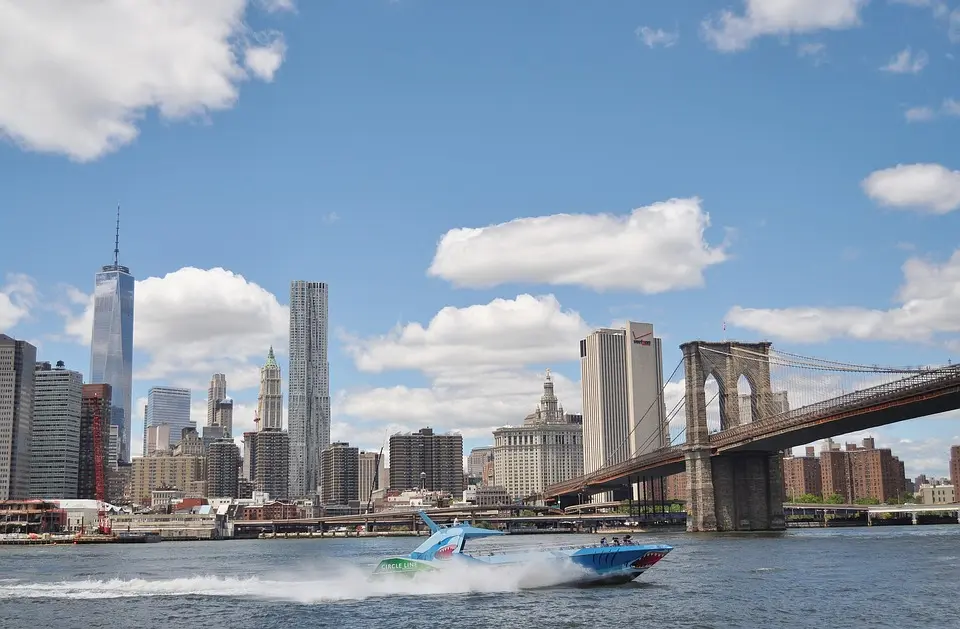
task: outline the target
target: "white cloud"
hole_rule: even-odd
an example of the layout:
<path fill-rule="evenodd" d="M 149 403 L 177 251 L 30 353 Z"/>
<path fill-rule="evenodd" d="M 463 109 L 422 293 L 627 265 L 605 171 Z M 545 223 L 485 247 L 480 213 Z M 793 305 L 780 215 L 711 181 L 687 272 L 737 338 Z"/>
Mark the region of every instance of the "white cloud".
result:
<path fill-rule="evenodd" d="M 939 108 L 935 108 L 928 106 L 919 106 L 908 109 L 905 113 L 905 117 L 908 122 L 928 122 L 941 117 L 960 117 L 960 101 L 950 98 L 946 98 L 941 104 Z"/>
<path fill-rule="evenodd" d="M 810 58 L 817 67 L 826 61 L 826 45 L 820 42 L 809 42 L 798 45 L 797 52 L 798 56 L 802 58 Z"/>
<path fill-rule="evenodd" d="M 9 273 L 6 277 L 6 282 L 0 289 L 0 333 L 5 333 L 29 316 L 32 308 L 36 306 L 38 295 L 34 281 L 29 276 L 22 274 Z"/>
<path fill-rule="evenodd" d="M 270 42 L 262 46 L 246 48 L 244 62 L 248 70 L 261 79 L 267 82 L 272 82 L 275 73 L 283 62 L 286 50 L 286 46 L 282 38 L 278 36 Z"/>
<path fill-rule="evenodd" d="M 822 342 L 837 338 L 851 338 L 861 340 L 911 341 L 956 342 L 953 338 L 942 339 L 942 335 L 960 334 L 960 317 L 955 316 L 960 309 L 960 248 L 947 261 L 941 264 L 916 258 L 908 259 L 903 266 L 904 280 L 897 297 L 901 305 L 887 310 L 856 307 L 794 307 L 778 309 L 746 308 L 737 305 L 726 314 L 726 321 L 734 325 L 752 330 L 773 338 L 796 342 Z"/>
<path fill-rule="evenodd" d="M 581 286 L 600 291 L 621 289 L 653 293 L 703 286 L 703 269 L 727 260 L 725 245 L 711 246 L 703 238 L 710 221 L 708 214 L 702 211 L 700 198 L 669 200 L 633 210 L 629 215 L 593 214 L 562 214 L 520 219 L 480 228 L 451 229 L 440 240 L 428 274 L 448 280 L 457 286 L 483 288 L 514 282 L 525 282 Z"/>
<path fill-rule="evenodd" d="M 706 41 L 720 51 L 731 52 L 743 50 L 755 39 L 762 36 L 807 33 L 823 30 L 838 30 L 851 28 L 861 25 L 860 13 L 870 0 L 744 0 L 745 8 L 742 16 L 725 9 L 718 16 L 702 21 L 702 32 Z"/>
<path fill-rule="evenodd" d="M 960 8 L 956 8 L 949 14 L 948 21 L 948 36 L 951 42 L 956 43 L 960 42 Z"/>
<path fill-rule="evenodd" d="M 917 74 L 925 68 L 929 61 L 929 57 L 927 53 L 922 50 L 914 54 L 909 46 L 892 57 L 888 64 L 880 68 L 883 71 L 894 73 L 901 73 Z"/>
<path fill-rule="evenodd" d="M 289 322 L 288 307 L 281 305 L 273 294 L 242 276 L 220 268 L 206 270 L 186 267 L 161 277 L 152 277 L 136 282 L 134 334 L 135 358 L 135 378 L 206 390 L 211 373 L 227 373 L 229 388 L 239 390 L 259 384 L 259 369 L 271 344 L 279 353 L 286 349 Z M 85 304 L 84 312 L 67 316 L 66 333 L 84 344 L 90 343 L 93 314 L 92 298 L 74 289 L 69 294 L 71 301 Z"/>
<path fill-rule="evenodd" d="M 152 108 L 171 121 L 231 108 L 237 100 L 239 84 L 252 76 L 270 80 L 282 58 L 282 36 L 274 34 L 266 46 L 258 42 L 264 35 L 251 32 L 244 20 L 249 0 L 160 0 L 79 2 L 46 0 L 33 2 L 0 2 L 0 132 L 27 150 L 64 154 L 77 161 L 93 160 L 133 141 L 138 136 L 138 122 Z M 261 5 L 273 10 L 292 8 L 290 0 L 261 0 Z M 240 65 L 240 57 L 245 58 L 249 72 Z"/>
<path fill-rule="evenodd" d="M 939 164 L 901 164 L 894 167 L 876 171 L 864 179 L 861 184 L 865 192 L 870 198 L 884 206 L 901 209 L 909 209 L 934 214 L 945 214 L 960 208 L 960 171 L 952 171 Z"/>
<path fill-rule="evenodd" d="M 661 28 L 653 29 L 647 26 L 640 26 L 635 32 L 637 37 L 649 48 L 653 48 L 657 46 L 670 47 L 674 46 L 679 41 L 679 32 L 673 32 L 665 31 Z"/>
<path fill-rule="evenodd" d="M 564 310 L 552 295 L 537 297 L 522 294 L 513 300 L 497 299 L 489 303 L 462 308 L 447 307 L 438 312 L 428 324 L 408 323 L 383 336 L 345 339 L 347 349 L 362 372 L 415 370 L 429 379 L 429 387 L 374 387 L 344 392 L 333 402 L 337 413 L 379 424 L 369 427 L 370 437 L 383 429 L 381 422 L 391 423 L 391 430 L 414 430 L 427 425 L 443 430 L 458 429 L 466 438 L 489 436 L 493 428 L 507 424 L 519 424 L 535 407 L 542 391 L 543 369 L 577 361 L 580 340 L 592 330 L 575 311 Z M 557 393 L 569 413 L 579 410 L 579 384 L 558 373 L 553 373 Z M 381 442 L 382 434 L 372 445 Z"/>

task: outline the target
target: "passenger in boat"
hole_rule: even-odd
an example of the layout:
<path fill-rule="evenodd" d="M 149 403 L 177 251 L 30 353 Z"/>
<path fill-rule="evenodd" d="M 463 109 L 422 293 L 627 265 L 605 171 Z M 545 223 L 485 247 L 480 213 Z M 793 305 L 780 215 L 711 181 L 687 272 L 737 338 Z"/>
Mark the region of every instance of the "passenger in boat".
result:
<path fill-rule="evenodd" d="M 622 541 L 624 546 L 625 545 L 631 545 L 632 543 L 631 535 L 627 534 L 628 535 L 625 535 Z"/>
<path fill-rule="evenodd" d="M 612 540 L 614 546 L 620 546 L 620 541 L 618 537 L 613 537 Z"/>
<path fill-rule="evenodd" d="M 605 537 L 602 537 L 600 540 L 600 546 L 604 546 L 602 547 L 609 546 Z"/>

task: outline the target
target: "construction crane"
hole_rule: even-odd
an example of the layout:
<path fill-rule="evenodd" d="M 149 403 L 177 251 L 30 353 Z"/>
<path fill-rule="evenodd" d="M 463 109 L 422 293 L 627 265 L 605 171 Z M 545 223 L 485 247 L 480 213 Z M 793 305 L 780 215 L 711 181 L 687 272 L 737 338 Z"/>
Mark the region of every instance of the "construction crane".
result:
<path fill-rule="evenodd" d="M 93 410 L 93 440 L 95 491 L 95 496 L 97 503 L 98 533 L 106 535 L 110 534 L 111 530 L 106 515 L 105 509 L 106 495 L 101 417 L 102 398 L 97 395 Z"/>

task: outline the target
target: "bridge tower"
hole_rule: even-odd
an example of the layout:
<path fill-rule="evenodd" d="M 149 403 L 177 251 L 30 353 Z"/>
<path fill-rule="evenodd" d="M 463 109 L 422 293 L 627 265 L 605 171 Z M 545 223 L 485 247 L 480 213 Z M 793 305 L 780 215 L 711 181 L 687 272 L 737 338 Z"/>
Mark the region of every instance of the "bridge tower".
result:
<path fill-rule="evenodd" d="M 785 528 L 783 506 L 782 453 L 746 450 L 712 457 L 707 420 L 706 380 L 712 375 L 718 384 L 721 430 L 736 428 L 741 422 L 738 382 L 743 375 L 751 386 L 752 417 L 754 421 L 781 411 L 776 407 L 771 386 L 769 362 L 770 343 L 711 342 L 693 341 L 680 346 L 684 356 L 685 386 L 686 435 L 685 455 L 688 487 L 687 531 L 781 530 Z"/>

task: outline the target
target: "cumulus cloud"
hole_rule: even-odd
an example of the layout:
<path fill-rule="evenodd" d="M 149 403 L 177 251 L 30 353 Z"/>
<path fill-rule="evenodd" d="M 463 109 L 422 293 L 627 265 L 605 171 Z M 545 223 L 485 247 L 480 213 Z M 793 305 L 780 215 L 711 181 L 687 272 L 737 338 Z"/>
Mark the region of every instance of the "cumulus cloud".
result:
<path fill-rule="evenodd" d="M 259 385 L 259 369 L 271 344 L 278 352 L 286 349 L 289 324 L 289 307 L 280 304 L 275 295 L 240 275 L 221 268 L 203 269 L 185 267 L 161 277 L 152 277 L 136 282 L 134 331 L 135 359 L 135 378 L 205 390 L 211 373 L 222 372 L 228 375 L 230 388 L 240 390 Z M 73 288 L 67 294 L 73 302 L 85 304 L 84 310 L 67 315 L 65 332 L 83 344 L 90 343 L 93 315 L 92 296 Z"/>
<path fill-rule="evenodd" d="M 909 46 L 893 56 L 887 64 L 880 68 L 882 71 L 900 74 L 917 74 L 925 68 L 929 61 L 929 56 L 925 51 L 921 50 L 914 54 Z"/>
<path fill-rule="evenodd" d="M 918 106 L 909 108 L 905 112 L 905 117 L 908 122 L 928 122 L 943 117 L 956 117 L 960 116 L 960 101 L 952 98 L 948 98 L 943 100 L 940 106 L 936 108 L 929 106 Z"/>
<path fill-rule="evenodd" d="M 362 388 L 342 393 L 334 402 L 336 411 L 371 423 L 369 430 L 383 430 L 381 422 L 389 422 L 393 429 L 413 430 L 429 425 L 441 429 L 458 429 L 466 438 L 489 436 L 493 428 L 507 424 L 518 424 L 536 405 L 542 391 L 543 369 L 577 361 L 579 343 L 591 330 L 578 313 L 563 309 L 553 295 L 542 296 L 520 295 L 515 299 L 497 299 L 489 303 L 462 308 L 447 307 L 438 312 L 426 326 L 415 322 L 400 326 L 382 336 L 345 338 L 346 346 L 358 369 L 365 372 L 402 371 L 411 370 L 421 373 L 429 382 L 429 386 L 416 387 L 404 386 Z M 558 373 L 553 373 L 556 391 L 568 412 L 579 410 L 579 384 Z"/>
<path fill-rule="evenodd" d="M 22 274 L 8 273 L 6 277 L 6 282 L 0 289 L 0 333 L 6 332 L 28 317 L 32 308 L 36 306 L 38 295 L 34 281 L 29 276 Z"/>
<path fill-rule="evenodd" d="M 960 309 L 960 248 L 946 262 L 938 263 L 916 258 L 908 259 L 903 266 L 904 280 L 897 296 L 900 305 L 890 309 L 871 309 L 854 306 L 838 307 L 794 307 L 774 309 L 734 307 L 726 314 L 726 321 L 733 325 L 758 332 L 768 337 L 797 342 L 822 342 L 837 338 L 849 338 L 867 340 L 951 342 L 952 338 L 942 337 L 960 333 L 960 319 L 955 315 Z"/>
<path fill-rule="evenodd" d="M 872 199 L 882 205 L 898 209 L 909 209 L 934 214 L 945 214 L 960 208 L 960 171 L 952 171 L 939 164 L 901 164 L 891 168 L 875 171 L 863 180 L 861 184 L 866 194 Z"/>
<path fill-rule="evenodd" d="M 162 0 L 78 2 L 49 1 L 0 3 L 0 132 L 25 149 L 66 155 L 77 161 L 93 160 L 133 141 L 138 136 L 138 122 L 153 108 L 165 119 L 176 120 L 231 108 L 238 99 L 239 84 L 252 77 L 270 80 L 282 60 L 284 47 L 281 34 L 253 33 L 244 20 L 249 0 Z M 260 0 L 259 5 L 271 11 L 293 9 L 291 0 Z"/>
<path fill-rule="evenodd" d="M 672 47 L 679 41 L 679 33 L 666 31 L 660 28 L 654 29 L 647 26 L 641 26 L 636 29 L 635 34 L 644 44 L 650 48 L 654 48 L 658 46 L 667 47 Z"/>
<path fill-rule="evenodd" d="M 653 293 L 703 286 L 705 268 L 724 262 L 728 258 L 724 245 L 711 246 L 703 238 L 710 221 L 698 198 L 670 200 L 639 208 L 624 216 L 605 214 L 564 214 L 518 219 L 488 227 L 452 229 L 441 238 L 427 274 L 450 281 L 456 286 L 482 288 L 515 282 L 528 282 L 580 286 L 600 291 L 621 289 Z"/>
<path fill-rule="evenodd" d="M 860 13 L 870 0 L 744 0 L 744 12 L 740 14 L 725 10 L 701 23 L 702 35 L 710 45 L 723 52 L 733 52 L 746 49 L 754 39 L 763 36 L 807 33 L 823 30 L 839 30 L 852 28 L 861 25 Z"/>

